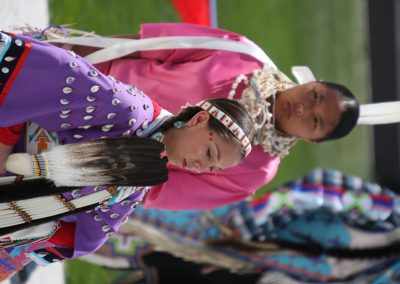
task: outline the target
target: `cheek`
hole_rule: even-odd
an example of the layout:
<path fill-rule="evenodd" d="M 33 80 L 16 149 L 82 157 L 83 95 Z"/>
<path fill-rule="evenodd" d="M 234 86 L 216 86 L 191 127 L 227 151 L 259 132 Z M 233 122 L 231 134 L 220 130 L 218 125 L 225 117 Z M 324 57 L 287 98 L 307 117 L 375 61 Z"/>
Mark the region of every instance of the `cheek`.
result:
<path fill-rule="evenodd" d="M 298 136 L 302 133 L 304 132 L 304 123 L 301 119 L 297 118 L 296 119 L 292 119 L 289 121 L 285 121 L 284 125 L 282 127 L 282 131 L 283 131 L 287 134 L 293 136 Z"/>
<path fill-rule="evenodd" d="M 194 145 L 187 148 L 187 150 L 188 154 L 192 157 L 196 158 L 197 160 L 200 156 L 201 157 L 202 152 L 201 149 L 204 148 L 199 145 Z"/>
<path fill-rule="evenodd" d="M 197 156 L 200 151 L 201 148 L 202 150 L 202 141 L 198 139 L 195 139 L 195 137 L 191 137 L 191 138 L 184 141 L 181 141 L 181 143 L 179 143 L 179 147 L 175 149 L 176 151 L 177 152 L 188 157 L 191 156 Z"/>
<path fill-rule="evenodd" d="M 231 149 L 229 157 L 226 158 L 223 162 L 223 168 L 229 168 L 235 166 L 236 166 L 241 163 L 242 159 L 241 151 L 236 147 L 233 149 Z"/>
<path fill-rule="evenodd" d="M 181 152 L 185 152 L 187 147 L 188 143 L 187 139 L 175 139 L 175 140 L 170 142 L 167 148 L 167 153 L 170 158 L 175 157 Z"/>
<path fill-rule="evenodd" d="M 286 132 L 289 131 L 291 131 L 296 128 L 296 125 L 298 125 L 298 120 L 296 119 L 291 119 L 289 120 L 284 117 L 279 125 L 280 129 Z"/>

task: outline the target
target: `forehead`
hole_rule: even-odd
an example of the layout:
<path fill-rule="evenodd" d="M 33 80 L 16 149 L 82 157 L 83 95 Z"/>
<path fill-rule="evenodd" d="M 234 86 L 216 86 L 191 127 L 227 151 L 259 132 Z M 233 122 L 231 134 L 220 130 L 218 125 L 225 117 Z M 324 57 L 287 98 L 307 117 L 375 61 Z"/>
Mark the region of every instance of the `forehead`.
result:
<path fill-rule="evenodd" d="M 343 106 L 342 97 L 338 91 L 322 84 L 319 84 L 319 85 L 316 89 L 320 96 L 322 96 L 324 103 L 325 111 L 324 113 L 329 117 L 337 117 L 338 120 L 340 117 Z"/>
<path fill-rule="evenodd" d="M 343 108 L 342 98 L 338 91 L 337 91 L 322 84 L 319 84 L 320 86 L 316 88 L 319 93 L 323 98 L 324 103 L 320 112 L 320 115 L 323 120 L 324 127 L 323 131 L 325 135 L 329 134 L 336 126 L 340 119 Z"/>

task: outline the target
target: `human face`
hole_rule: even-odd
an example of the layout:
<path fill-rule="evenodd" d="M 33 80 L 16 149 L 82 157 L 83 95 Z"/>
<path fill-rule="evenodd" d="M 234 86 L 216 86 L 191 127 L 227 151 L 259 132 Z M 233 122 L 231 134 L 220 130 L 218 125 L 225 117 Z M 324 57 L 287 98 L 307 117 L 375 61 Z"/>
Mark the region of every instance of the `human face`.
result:
<path fill-rule="evenodd" d="M 299 85 L 277 94 L 275 110 L 276 125 L 279 130 L 285 133 L 295 137 L 310 141 L 316 141 L 327 136 L 336 126 L 340 118 L 342 110 L 342 106 L 340 96 L 337 91 L 330 88 L 318 82 L 310 82 L 310 83 Z"/>
<path fill-rule="evenodd" d="M 240 163 L 242 159 L 239 144 L 232 141 L 228 141 L 209 128 L 207 123 L 211 116 L 205 111 L 201 111 L 186 123 L 184 127 L 179 129 L 175 128 L 170 129 L 165 134 L 164 141 L 169 162 L 175 165 L 194 171 L 199 172 L 219 170 L 234 166 Z"/>

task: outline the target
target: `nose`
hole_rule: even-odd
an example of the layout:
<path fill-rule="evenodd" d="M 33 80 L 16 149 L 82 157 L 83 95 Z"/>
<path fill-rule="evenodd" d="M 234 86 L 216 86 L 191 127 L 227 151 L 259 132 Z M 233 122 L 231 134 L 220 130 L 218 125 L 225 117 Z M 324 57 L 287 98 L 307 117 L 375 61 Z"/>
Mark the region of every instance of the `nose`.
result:
<path fill-rule="evenodd" d="M 198 172 L 202 172 L 206 170 L 207 168 L 208 170 L 208 166 L 207 163 L 199 161 L 200 160 L 195 160 L 192 165 L 191 168 L 191 170 Z"/>
<path fill-rule="evenodd" d="M 296 108 L 296 111 L 298 115 L 302 116 L 304 113 L 304 105 L 300 103 L 299 103 Z"/>
<path fill-rule="evenodd" d="M 195 161 L 191 162 L 193 163 L 188 163 L 187 166 L 188 169 L 192 171 L 199 172 L 201 171 L 201 163 L 197 160 Z"/>

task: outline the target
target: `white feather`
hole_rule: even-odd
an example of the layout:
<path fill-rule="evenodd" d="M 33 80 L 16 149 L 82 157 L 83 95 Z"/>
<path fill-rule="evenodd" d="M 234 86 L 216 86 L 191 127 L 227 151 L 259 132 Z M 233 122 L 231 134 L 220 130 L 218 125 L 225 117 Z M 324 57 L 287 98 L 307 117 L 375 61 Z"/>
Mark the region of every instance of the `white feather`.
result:
<path fill-rule="evenodd" d="M 17 153 L 9 156 L 6 161 L 5 167 L 7 171 L 16 174 L 27 176 L 34 176 L 34 173 L 32 163 L 32 156 L 26 153 Z"/>

